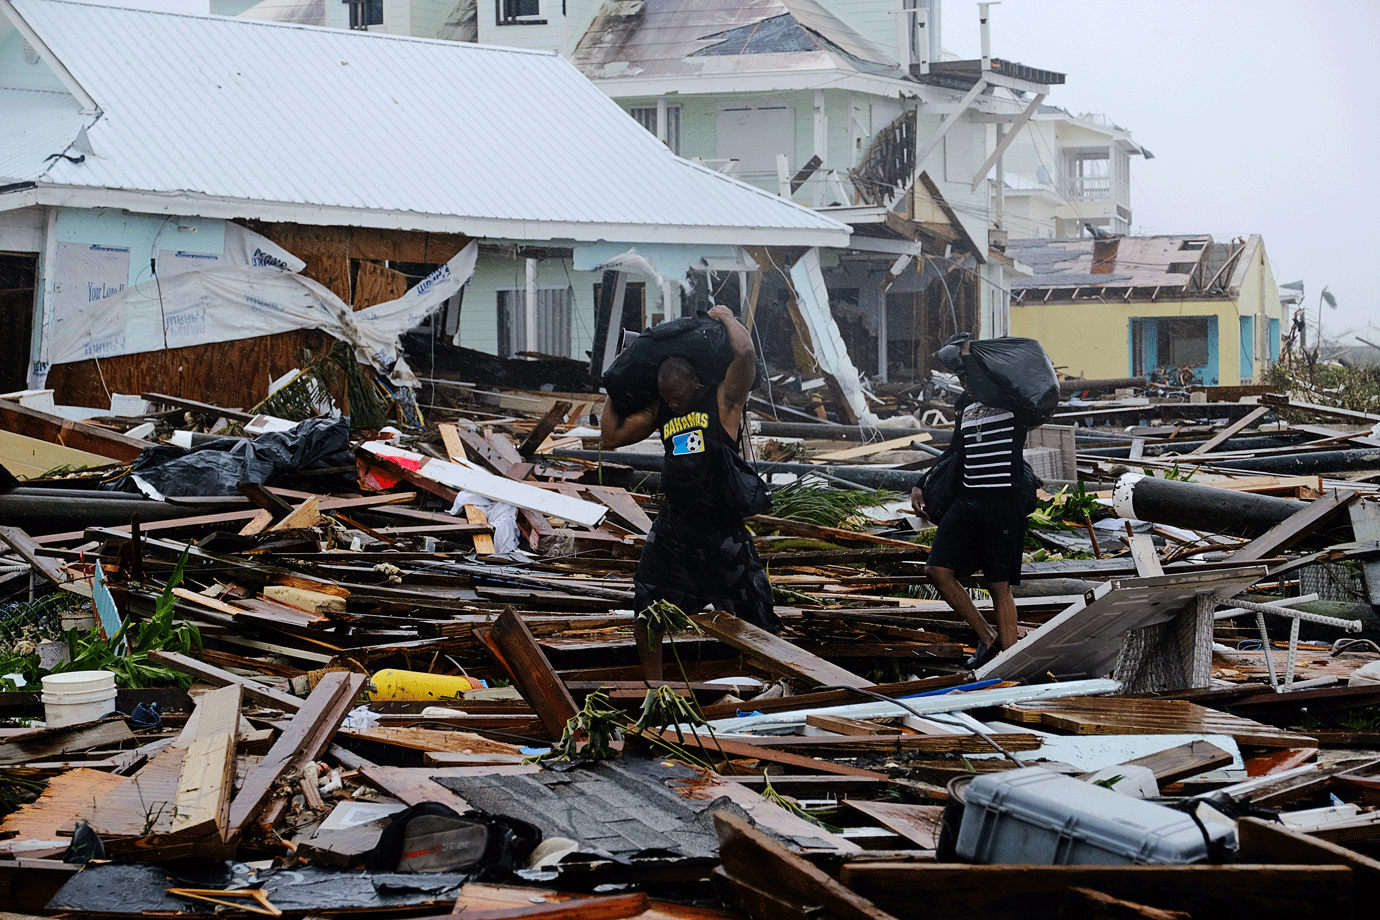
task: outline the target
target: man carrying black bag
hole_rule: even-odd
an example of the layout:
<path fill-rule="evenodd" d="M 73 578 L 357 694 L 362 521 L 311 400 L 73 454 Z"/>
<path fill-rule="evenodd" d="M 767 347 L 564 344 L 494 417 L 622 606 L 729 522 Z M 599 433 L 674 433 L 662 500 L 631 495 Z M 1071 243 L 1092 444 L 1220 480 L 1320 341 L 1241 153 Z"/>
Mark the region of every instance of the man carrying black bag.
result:
<path fill-rule="evenodd" d="M 931 513 L 938 525 L 926 566 L 926 575 L 944 600 L 976 631 L 980 644 L 966 665 L 974 669 L 990 661 L 1000 650 L 1011 648 L 1017 641 L 1017 614 L 1011 586 L 1019 584 L 1026 518 L 1032 506 L 1034 483 L 1027 480 L 1023 452 L 1027 431 L 1010 409 L 987 405 L 973 397 L 970 345 L 966 339 L 948 344 L 936 355 L 964 386 L 964 394 L 957 400 L 954 433 L 946 453 L 957 453 L 961 472 L 951 501 L 940 515 L 926 505 L 923 475 L 912 489 L 912 505 L 917 514 Z M 981 570 L 993 603 L 997 624 L 995 631 L 983 617 L 959 581 Z"/>
<path fill-rule="evenodd" d="M 662 635 L 648 622 L 647 611 L 658 601 L 669 601 L 688 614 L 708 606 L 730 612 L 748 622 L 775 633 L 782 627 L 774 611 L 769 580 L 742 518 L 765 510 L 762 492 L 756 501 L 737 479 L 742 466 L 733 464 L 747 400 L 756 375 L 756 355 L 749 332 L 725 305 L 715 305 L 707 315 L 724 326 L 731 357 L 723 380 L 715 386 L 702 382 L 688 359 L 670 356 L 659 363 L 656 401 L 622 418 L 609 399 L 601 416 L 602 443 L 607 450 L 635 443 L 658 431 L 665 451 L 662 478 L 665 501 L 648 536 L 634 577 L 637 649 L 648 681 L 662 679 Z"/>

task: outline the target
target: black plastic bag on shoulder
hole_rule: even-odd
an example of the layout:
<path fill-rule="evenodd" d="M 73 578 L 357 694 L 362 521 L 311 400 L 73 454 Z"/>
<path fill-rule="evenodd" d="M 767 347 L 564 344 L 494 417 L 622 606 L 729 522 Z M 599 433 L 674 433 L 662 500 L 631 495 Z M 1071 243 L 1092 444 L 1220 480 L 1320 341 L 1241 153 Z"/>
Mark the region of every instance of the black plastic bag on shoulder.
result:
<path fill-rule="evenodd" d="M 1050 359 L 1037 339 L 1021 337 L 1003 337 L 977 341 L 965 332 L 949 339 L 938 354 L 939 360 L 952 370 L 957 370 L 951 360 L 958 358 L 974 397 L 985 404 L 1010 410 L 1015 414 L 1018 423 L 1028 428 L 1045 424 L 1051 419 L 1059 401 L 1059 380 Z M 968 356 L 957 356 L 963 340 L 970 340 Z"/>
<path fill-rule="evenodd" d="M 661 362 L 669 357 L 682 357 L 690 362 L 701 382 L 713 386 L 723 381 L 732 358 L 727 329 L 704 311 L 697 311 L 696 315 L 674 319 L 659 324 L 641 333 L 622 350 L 604 373 L 601 381 L 615 411 L 624 417 L 647 407 L 658 397 L 657 376 Z M 759 355 L 753 388 L 760 385 L 765 376 L 765 367 Z"/>

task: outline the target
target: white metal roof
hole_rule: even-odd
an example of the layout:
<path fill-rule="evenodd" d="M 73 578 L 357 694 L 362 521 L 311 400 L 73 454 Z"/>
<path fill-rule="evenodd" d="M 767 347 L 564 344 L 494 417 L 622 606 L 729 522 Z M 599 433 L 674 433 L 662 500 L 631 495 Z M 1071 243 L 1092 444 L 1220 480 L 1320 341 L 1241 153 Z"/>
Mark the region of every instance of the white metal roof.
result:
<path fill-rule="evenodd" d="M 70 93 L 0 87 L 0 116 L 5 127 L 0 133 L 0 185 L 31 180 L 51 166 L 52 161 L 49 157 L 66 151 L 83 127 L 90 122 L 90 117 L 82 114 L 77 100 Z"/>
<path fill-rule="evenodd" d="M 843 246 L 849 229 L 831 218 L 676 157 L 557 54 L 226 18 L 138 11 L 52 0 L 0 0 L 0 7 L 36 36 L 47 62 L 70 73 L 70 84 L 97 103 L 87 131 L 91 150 L 80 163 L 58 157 L 20 177 L 37 182 L 23 203 L 115 207 L 151 212 L 437 231 L 522 240 L 587 240 Z M 17 111 L 4 94 L 0 116 L 8 121 Z M 46 139 L 37 157 L 56 152 Z"/>

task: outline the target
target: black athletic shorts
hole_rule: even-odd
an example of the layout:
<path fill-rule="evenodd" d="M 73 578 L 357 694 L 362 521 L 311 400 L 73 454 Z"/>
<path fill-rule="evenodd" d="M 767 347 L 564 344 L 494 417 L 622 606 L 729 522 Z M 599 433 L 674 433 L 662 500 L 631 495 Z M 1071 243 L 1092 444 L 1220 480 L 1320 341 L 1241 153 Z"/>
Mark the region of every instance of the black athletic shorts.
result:
<path fill-rule="evenodd" d="M 699 612 L 708 604 L 712 609 L 729 611 L 739 618 L 776 634 L 783 626 L 774 611 L 770 582 L 748 531 L 741 522 L 719 527 L 704 526 L 665 508 L 656 519 L 647 538 L 634 578 L 636 616 L 644 619 L 644 611 L 656 600 L 670 601 L 687 614 Z"/>
<path fill-rule="evenodd" d="M 926 565 L 952 569 L 959 578 L 966 578 L 980 570 L 987 583 L 1006 582 L 1014 586 L 1019 584 L 1025 529 L 1025 515 L 1021 514 L 1019 501 L 1004 489 L 999 496 L 975 496 L 965 491 L 954 502 L 940 520 Z"/>

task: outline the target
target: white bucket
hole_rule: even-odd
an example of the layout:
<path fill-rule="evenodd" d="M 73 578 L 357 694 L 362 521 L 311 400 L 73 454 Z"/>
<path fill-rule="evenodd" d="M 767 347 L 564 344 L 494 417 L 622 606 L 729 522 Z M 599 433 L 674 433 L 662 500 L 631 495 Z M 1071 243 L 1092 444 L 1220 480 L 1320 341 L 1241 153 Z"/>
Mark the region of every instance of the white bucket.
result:
<path fill-rule="evenodd" d="M 42 678 L 42 699 L 45 709 L 45 721 L 49 727 L 58 727 L 98 720 L 115 709 L 116 687 L 113 673 L 105 670 L 89 670 L 54 674 Z"/>

